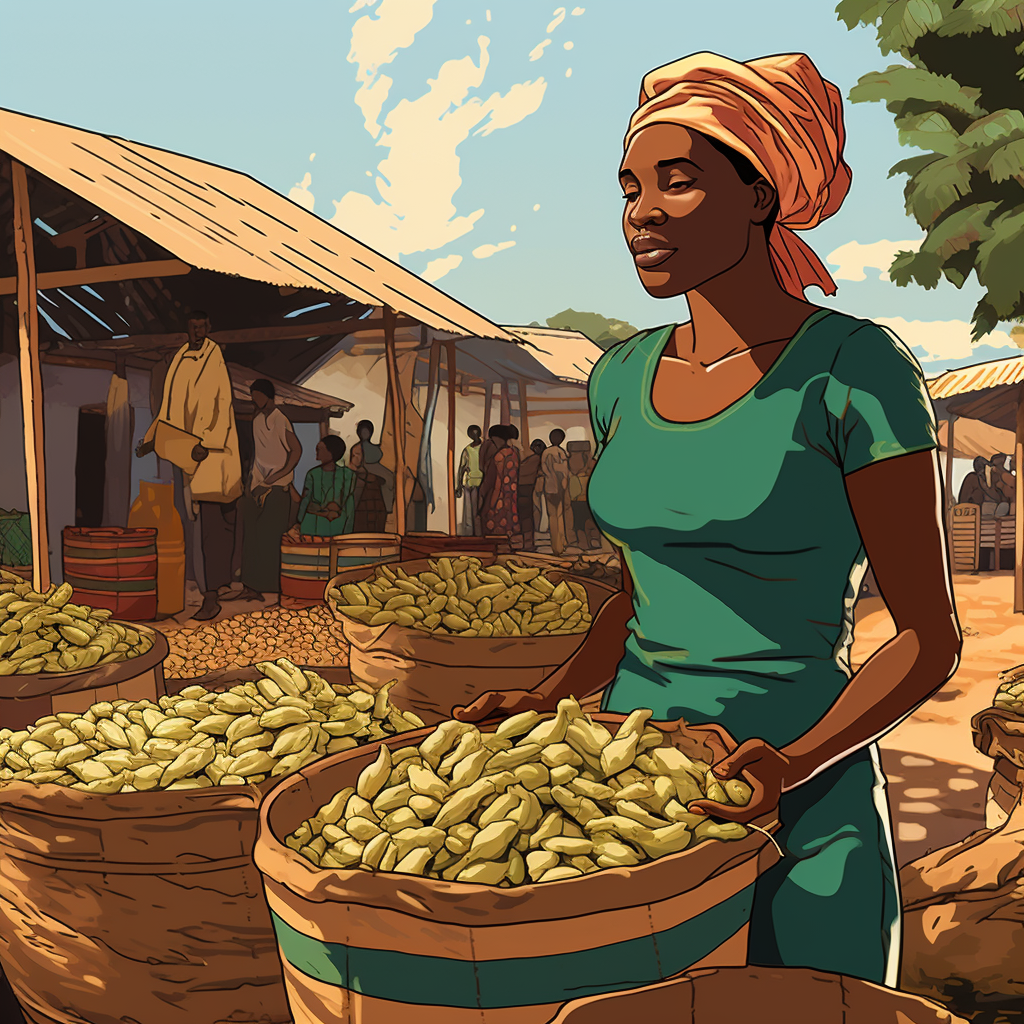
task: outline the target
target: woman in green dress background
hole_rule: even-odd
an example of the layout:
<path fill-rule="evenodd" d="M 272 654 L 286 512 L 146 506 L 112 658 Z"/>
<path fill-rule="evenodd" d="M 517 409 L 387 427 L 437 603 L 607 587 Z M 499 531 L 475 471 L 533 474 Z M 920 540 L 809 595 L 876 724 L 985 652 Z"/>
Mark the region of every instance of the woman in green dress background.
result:
<path fill-rule="evenodd" d="M 744 769 L 759 785 L 746 809 L 702 801 L 690 808 L 723 819 L 750 821 L 778 805 L 782 858 L 759 877 L 748 907 L 750 964 L 827 970 L 893 986 L 898 983 L 900 906 L 884 777 L 875 742 L 941 687 L 958 665 L 961 637 L 951 593 L 933 412 L 919 365 L 902 341 L 876 325 L 805 301 L 808 284 L 834 295 L 836 286 L 815 254 L 794 233 L 836 213 L 849 188 L 840 95 L 803 54 L 780 55 L 743 64 L 702 52 L 648 73 L 626 136 L 620 174 L 624 203 L 623 229 L 642 285 L 655 298 L 686 296 L 691 320 L 646 331 L 608 350 L 592 371 L 588 395 L 599 454 L 589 484 L 589 505 L 602 532 L 622 551 L 624 591 L 604 603 L 578 653 L 535 689 L 488 693 L 455 715 L 465 720 L 551 707 L 569 693 L 581 698 L 605 687 L 603 708 L 619 713 L 650 707 L 656 718 L 723 727 L 740 745 L 714 768 L 725 779 Z M 850 662 L 853 608 L 868 559 L 898 632 L 854 674 Z"/>
<path fill-rule="evenodd" d="M 331 537 L 352 532 L 355 510 L 355 494 L 356 474 L 342 463 L 346 450 L 345 442 L 337 435 L 327 435 L 316 445 L 315 454 L 320 464 L 309 471 L 306 475 L 298 513 L 298 522 L 294 532 L 307 536 Z"/>

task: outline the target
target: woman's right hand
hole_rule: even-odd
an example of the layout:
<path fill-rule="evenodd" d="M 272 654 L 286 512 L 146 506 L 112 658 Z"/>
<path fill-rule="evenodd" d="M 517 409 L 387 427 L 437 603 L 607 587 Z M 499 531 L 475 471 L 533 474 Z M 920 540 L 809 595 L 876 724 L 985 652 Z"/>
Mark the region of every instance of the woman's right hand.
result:
<path fill-rule="evenodd" d="M 468 706 L 457 706 L 453 708 L 452 715 L 456 720 L 466 722 L 479 722 L 495 717 L 510 717 L 527 710 L 546 711 L 553 710 L 558 701 L 538 690 L 513 689 L 486 691 Z"/>

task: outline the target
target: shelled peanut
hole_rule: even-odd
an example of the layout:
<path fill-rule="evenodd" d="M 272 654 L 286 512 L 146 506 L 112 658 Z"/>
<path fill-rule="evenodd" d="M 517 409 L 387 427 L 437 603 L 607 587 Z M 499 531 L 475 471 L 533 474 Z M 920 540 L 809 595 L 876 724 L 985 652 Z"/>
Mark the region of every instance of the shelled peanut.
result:
<path fill-rule="evenodd" d="M 689 802 L 702 798 L 742 806 L 750 801 L 750 789 L 740 780 L 718 781 L 706 763 L 692 759 L 666 742 L 662 731 L 646 726 L 651 711 L 633 711 L 614 734 L 583 712 L 573 698 L 561 701 L 553 717 L 525 711 L 485 734 L 472 724 L 448 720 L 417 745 L 394 750 L 382 745 L 376 760 L 361 772 L 354 787 L 343 789 L 286 839 L 286 844 L 319 868 L 394 872 L 504 887 L 578 877 L 606 868 L 631 866 L 684 850 L 702 841 L 742 839 L 749 831 L 738 823 L 717 823 L 687 810 Z"/>
<path fill-rule="evenodd" d="M 585 588 L 571 579 L 554 584 L 540 569 L 510 563 L 484 566 L 480 559 L 466 556 L 454 558 L 442 557 L 429 563 L 430 569 L 410 577 L 400 566 L 381 565 L 373 579 L 330 589 L 328 599 L 338 612 L 371 626 L 390 624 L 465 637 L 510 637 L 561 635 L 586 632 L 592 620 Z"/>
<path fill-rule="evenodd" d="M 72 603 L 73 589 L 68 583 L 50 587 L 45 593 L 37 592 L 19 576 L 0 570 L 0 676 L 70 672 L 127 660 L 145 654 L 152 646 L 152 638 L 127 624 L 109 621 L 110 611 Z"/>
<path fill-rule="evenodd" d="M 313 671 L 303 672 L 286 659 L 258 664 L 263 677 L 218 693 L 193 684 L 177 695 L 160 697 L 159 702 L 118 700 L 98 703 L 82 714 L 65 713 L 43 717 L 27 730 L 0 729 L 0 783 L 15 780 L 38 784 L 56 784 L 97 793 L 209 788 L 213 786 L 254 784 L 298 770 L 316 758 L 423 726 L 417 716 L 401 712 L 389 703 L 387 686 L 372 694 L 355 685 L 334 688 Z"/>
<path fill-rule="evenodd" d="M 1024 666 L 1018 666 L 998 674 L 999 685 L 993 700 L 994 707 L 1024 715 Z"/>

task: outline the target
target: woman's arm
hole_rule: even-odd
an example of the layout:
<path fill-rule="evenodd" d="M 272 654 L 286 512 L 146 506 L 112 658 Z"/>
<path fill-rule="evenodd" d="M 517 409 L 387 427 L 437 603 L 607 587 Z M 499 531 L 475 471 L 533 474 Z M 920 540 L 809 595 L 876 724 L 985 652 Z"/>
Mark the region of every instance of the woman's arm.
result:
<path fill-rule="evenodd" d="M 297 523 L 301 523 L 312 497 L 313 485 L 313 470 L 310 470 L 306 476 L 297 514 Z"/>
<path fill-rule="evenodd" d="M 285 465 L 279 470 L 269 475 L 264 481 L 265 486 L 272 486 L 280 479 L 292 473 L 300 461 L 302 452 L 301 444 L 293 430 L 289 428 L 285 436 L 285 443 L 288 453 Z"/>
<path fill-rule="evenodd" d="M 877 583 L 896 625 L 897 635 L 874 653 L 856 673 L 827 712 L 812 728 L 779 751 L 760 740 L 748 741 L 716 766 L 715 772 L 729 778 L 745 766 L 766 786 L 765 802 L 734 813 L 713 803 L 704 806 L 718 817 L 747 821 L 772 807 L 778 795 L 810 779 L 848 755 L 883 736 L 939 690 L 958 667 L 962 638 L 953 599 L 942 515 L 942 493 L 937 456 L 933 450 L 893 457 L 869 465 L 845 477 L 847 494 Z"/>

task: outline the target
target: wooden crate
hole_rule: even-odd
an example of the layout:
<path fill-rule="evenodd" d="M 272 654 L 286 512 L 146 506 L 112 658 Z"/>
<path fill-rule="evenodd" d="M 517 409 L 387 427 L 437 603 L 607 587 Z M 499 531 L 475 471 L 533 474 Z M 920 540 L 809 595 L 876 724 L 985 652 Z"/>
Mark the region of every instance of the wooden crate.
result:
<path fill-rule="evenodd" d="M 973 504 L 956 504 L 952 510 L 952 521 L 951 540 L 952 548 L 951 559 L 953 572 L 975 572 L 979 569 L 981 529 L 980 506 Z"/>

